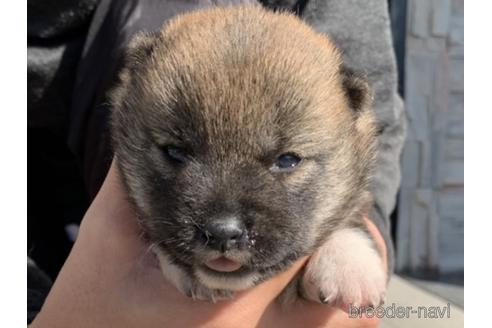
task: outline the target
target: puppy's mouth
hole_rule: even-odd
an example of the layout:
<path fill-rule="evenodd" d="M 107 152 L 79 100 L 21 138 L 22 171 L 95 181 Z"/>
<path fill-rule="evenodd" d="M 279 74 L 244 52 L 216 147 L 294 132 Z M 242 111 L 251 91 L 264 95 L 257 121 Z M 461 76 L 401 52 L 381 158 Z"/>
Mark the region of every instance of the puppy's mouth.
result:
<path fill-rule="evenodd" d="M 207 256 L 201 264 L 195 267 L 195 275 L 200 282 L 209 288 L 213 289 L 242 290 L 253 286 L 258 279 L 258 276 L 256 272 L 248 263 L 249 255 L 245 253 L 236 253 L 234 254 L 222 253 Z"/>
<path fill-rule="evenodd" d="M 196 270 L 207 276 L 224 279 L 243 277 L 249 274 L 254 270 L 250 263 L 252 254 L 248 251 L 236 250 L 232 250 L 224 252 L 205 250 L 196 254 L 199 260 L 196 266 Z"/>
<path fill-rule="evenodd" d="M 238 271 L 242 266 L 242 264 L 238 261 L 231 258 L 224 256 L 217 257 L 219 258 L 209 260 L 204 263 L 205 266 L 211 270 L 219 272 L 228 273 Z"/>

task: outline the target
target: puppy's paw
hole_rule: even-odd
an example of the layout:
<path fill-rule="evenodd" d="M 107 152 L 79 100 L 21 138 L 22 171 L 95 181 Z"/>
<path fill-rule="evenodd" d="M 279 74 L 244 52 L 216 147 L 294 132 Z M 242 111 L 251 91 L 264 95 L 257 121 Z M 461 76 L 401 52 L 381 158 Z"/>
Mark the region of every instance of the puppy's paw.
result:
<path fill-rule="evenodd" d="M 334 232 L 329 238 L 311 258 L 307 265 L 301 284 L 301 292 L 305 298 L 318 302 L 340 306 L 346 306 L 350 304 L 354 306 L 377 306 L 384 303 L 386 284 L 386 275 L 380 255 L 374 248 L 371 240 L 366 233 L 358 229 L 344 229 Z"/>

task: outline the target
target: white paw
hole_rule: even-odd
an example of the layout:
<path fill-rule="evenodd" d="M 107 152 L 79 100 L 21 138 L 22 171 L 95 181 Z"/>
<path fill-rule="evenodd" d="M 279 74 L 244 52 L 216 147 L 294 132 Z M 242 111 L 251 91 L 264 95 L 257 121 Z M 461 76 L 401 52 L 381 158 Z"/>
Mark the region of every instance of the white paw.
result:
<path fill-rule="evenodd" d="M 302 282 L 302 292 L 304 297 L 314 301 L 342 306 L 351 304 L 355 306 L 368 305 L 377 306 L 384 302 L 387 278 L 380 254 L 372 247 L 372 242 L 366 233 L 358 229 L 345 229 L 334 232 L 329 238 L 311 258 L 307 265 Z"/>

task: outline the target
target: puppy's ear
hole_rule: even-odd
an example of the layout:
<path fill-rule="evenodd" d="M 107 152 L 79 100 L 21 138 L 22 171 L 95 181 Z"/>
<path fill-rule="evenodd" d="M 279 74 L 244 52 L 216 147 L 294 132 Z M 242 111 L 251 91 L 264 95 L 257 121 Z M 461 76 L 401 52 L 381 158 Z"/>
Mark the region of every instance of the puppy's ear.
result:
<path fill-rule="evenodd" d="M 365 112 L 370 109 L 372 101 L 372 91 L 368 83 L 364 77 L 353 72 L 345 67 L 341 68 L 342 85 L 350 107 L 355 113 L 360 113 Z"/>
<path fill-rule="evenodd" d="M 141 32 L 132 38 L 127 47 L 126 52 L 123 59 L 123 63 L 124 67 L 131 70 L 144 62 L 151 54 L 156 44 L 159 37 L 159 33 L 157 32 L 147 33 L 149 32 Z"/>
<path fill-rule="evenodd" d="M 119 65 L 120 69 L 118 75 L 118 80 L 108 94 L 109 100 L 112 107 L 112 119 L 111 119 L 113 128 L 118 125 L 114 122 L 124 118 L 118 118 L 121 109 L 125 99 L 131 94 L 128 90 L 130 83 L 131 85 L 132 76 L 135 72 L 137 67 L 144 65 L 150 56 L 156 44 L 160 34 L 156 32 L 154 33 L 139 33 L 130 41 L 121 57 L 119 59 Z"/>
<path fill-rule="evenodd" d="M 156 44 L 159 37 L 159 33 L 156 32 L 152 33 L 139 33 L 130 41 L 122 55 L 119 59 L 119 65 L 120 69 L 118 75 L 118 81 L 110 92 L 109 97 L 114 107 L 118 108 L 121 103 L 121 101 L 127 94 L 126 89 L 130 82 L 132 73 L 134 73 L 136 68 L 144 64 L 151 54 Z"/>
<path fill-rule="evenodd" d="M 342 86 L 347 99 L 348 106 L 353 113 L 355 126 L 357 133 L 354 149 L 356 148 L 359 155 L 359 159 L 364 163 L 372 162 L 371 154 L 375 152 L 376 120 L 374 113 L 372 109 L 373 93 L 368 83 L 364 77 L 345 68 L 341 69 Z"/>

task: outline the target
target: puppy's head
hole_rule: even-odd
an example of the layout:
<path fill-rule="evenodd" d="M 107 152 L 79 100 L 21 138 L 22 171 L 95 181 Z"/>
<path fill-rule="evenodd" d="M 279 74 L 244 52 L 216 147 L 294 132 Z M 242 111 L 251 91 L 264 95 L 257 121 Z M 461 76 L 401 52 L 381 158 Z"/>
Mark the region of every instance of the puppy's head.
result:
<path fill-rule="evenodd" d="M 148 239 L 178 264 L 210 288 L 233 289 L 245 288 L 279 270 L 310 251 L 346 217 L 360 211 L 365 199 L 368 179 L 374 153 L 374 138 L 369 91 L 365 82 L 343 70 L 339 53 L 329 40 L 313 31 L 291 15 L 270 13 L 258 7 L 230 7 L 192 13 L 174 19 L 158 33 L 138 36 L 130 45 L 120 83 L 111 95 L 114 107 L 112 121 L 114 150 L 124 180 Z"/>

